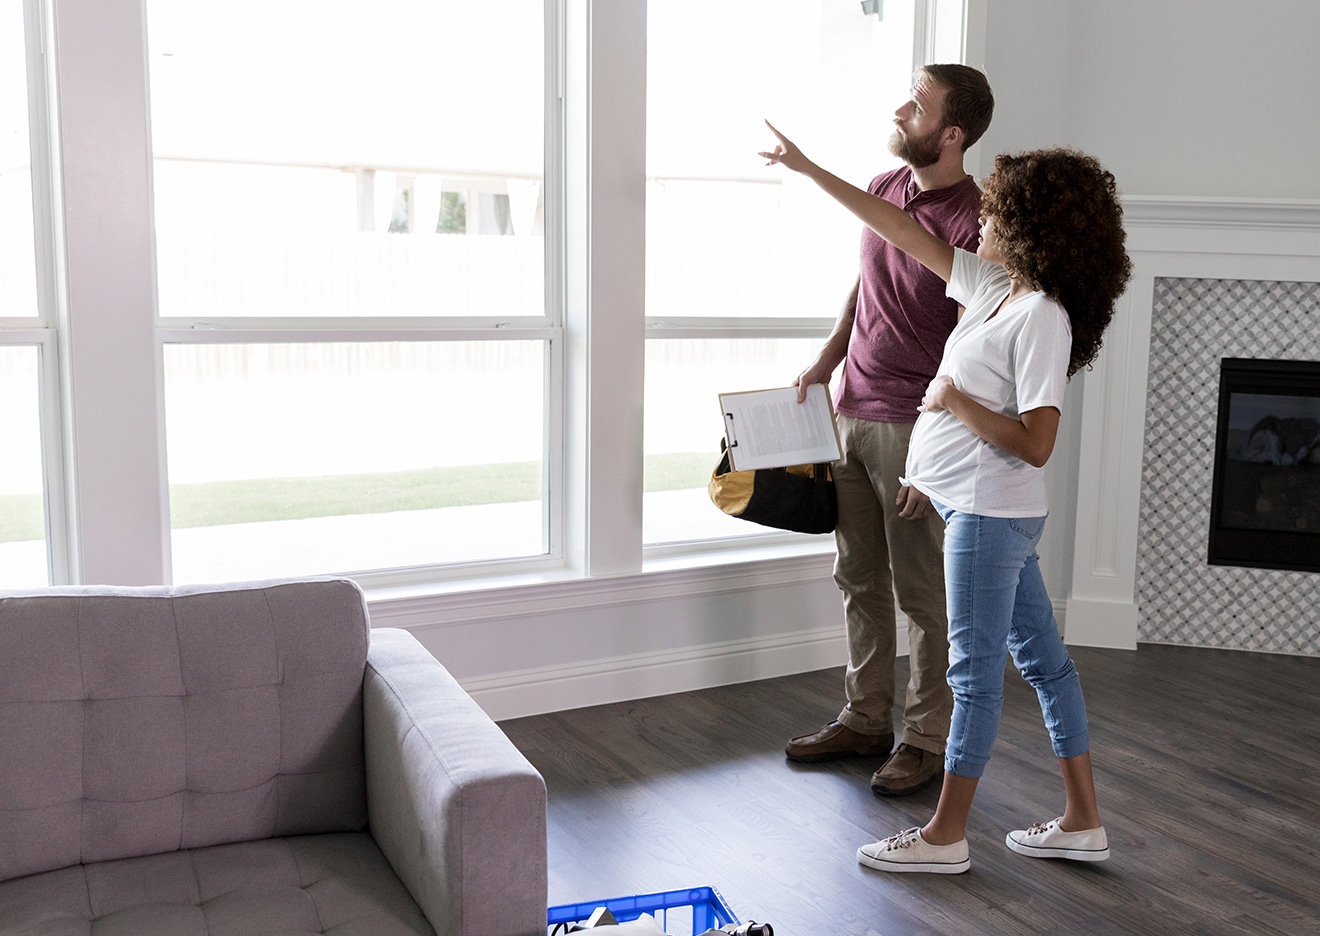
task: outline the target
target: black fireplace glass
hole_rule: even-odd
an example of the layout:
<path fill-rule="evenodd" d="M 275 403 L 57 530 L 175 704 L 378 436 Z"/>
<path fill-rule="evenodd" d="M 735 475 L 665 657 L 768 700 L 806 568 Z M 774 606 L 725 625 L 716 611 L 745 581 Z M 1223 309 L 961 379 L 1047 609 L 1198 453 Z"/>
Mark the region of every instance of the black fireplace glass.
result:
<path fill-rule="evenodd" d="M 1320 362 L 1224 358 L 1221 365 L 1209 539 L 1209 564 L 1287 570 L 1320 571 Z"/>

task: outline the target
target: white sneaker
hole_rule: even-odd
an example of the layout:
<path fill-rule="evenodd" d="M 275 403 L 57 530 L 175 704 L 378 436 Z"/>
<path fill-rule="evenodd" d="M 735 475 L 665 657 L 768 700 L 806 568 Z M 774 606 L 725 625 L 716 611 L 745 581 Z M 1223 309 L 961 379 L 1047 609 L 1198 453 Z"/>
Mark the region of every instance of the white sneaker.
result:
<path fill-rule="evenodd" d="M 858 861 L 865 866 L 878 870 L 890 872 L 919 872 L 945 874 L 953 874 L 967 871 L 970 866 L 968 847 L 966 839 L 947 845 L 932 845 L 922 838 L 919 829 L 914 827 L 877 842 L 862 846 L 857 851 Z"/>
<path fill-rule="evenodd" d="M 1076 832 L 1068 832 L 1060 828 L 1061 817 L 1046 823 L 1038 823 L 1025 830 L 1011 831 L 1006 837 L 1006 845 L 1015 852 L 1032 857 L 1043 858 L 1061 858 L 1079 861 L 1097 862 L 1107 860 L 1109 856 L 1107 836 L 1103 827 Z"/>

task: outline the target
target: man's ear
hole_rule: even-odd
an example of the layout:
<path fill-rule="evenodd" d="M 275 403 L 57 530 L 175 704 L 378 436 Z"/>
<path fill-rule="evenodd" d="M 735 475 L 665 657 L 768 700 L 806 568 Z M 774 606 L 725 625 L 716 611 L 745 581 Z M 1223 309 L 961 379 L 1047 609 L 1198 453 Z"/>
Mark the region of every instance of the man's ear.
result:
<path fill-rule="evenodd" d="M 950 125 L 944 129 L 941 139 L 941 143 L 946 146 L 953 145 L 962 150 L 965 134 L 962 128 L 955 125 Z"/>

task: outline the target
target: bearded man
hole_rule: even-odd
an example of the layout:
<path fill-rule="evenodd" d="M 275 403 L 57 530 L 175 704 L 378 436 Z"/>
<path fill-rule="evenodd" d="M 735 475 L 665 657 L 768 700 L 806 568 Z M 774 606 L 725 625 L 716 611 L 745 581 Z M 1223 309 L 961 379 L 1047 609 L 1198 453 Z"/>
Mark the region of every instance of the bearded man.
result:
<path fill-rule="evenodd" d="M 833 466 L 839 507 L 834 578 L 843 595 L 849 659 L 845 675 L 846 704 L 837 718 L 813 733 L 790 739 L 785 749 L 789 760 L 809 763 L 848 757 L 886 758 L 870 780 L 873 791 L 881 795 L 912 794 L 943 774 L 943 757 L 952 711 L 952 697 L 945 677 L 948 663 L 947 619 L 942 559 L 943 523 L 922 494 L 899 483 L 922 396 L 936 371 L 959 312 L 940 278 L 866 228 L 862 232 L 859 277 L 823 349 L 795 381 L 802 401 L 810 383 L 828 384 L 839 363 L 844 365 L 834 402 L 843 455 Z M 977 248 L 981 191 L 964 168 L 964 153 L 983 135 L 993 115 L 993 95 L 984 74 L 965 65 L 941 64 L 917 69 L 909 100 L 896 111 L 889 148 L 906 166 L 874 177 L 867 190 L 896 204 L 943 241 L 973 251 Z M 899 744 L 894 750 L 896 602 L 907 619 L 910 671 Z"/>

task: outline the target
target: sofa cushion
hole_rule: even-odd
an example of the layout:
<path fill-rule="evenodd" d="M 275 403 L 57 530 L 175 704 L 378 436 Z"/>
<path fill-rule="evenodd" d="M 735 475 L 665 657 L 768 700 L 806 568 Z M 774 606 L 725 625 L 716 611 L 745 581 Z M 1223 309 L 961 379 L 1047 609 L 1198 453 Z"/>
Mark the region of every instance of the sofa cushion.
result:
<path fill-rule="evenodd" d="M 116 936 L 252 936 L 259 934 L 334 934 L 341 936 L 433 936 L 434 931 L 367 833 L 342 833 L 263 840 L 97 863 L 0 882 L 0 932 Z"/>
<path fill-rule="evenodd" d="M 66 866 L 276 836 L 363 829 L 366 817 L 361 695 L 369 628 L 363 595 L 351 580 L 320 580 L 185 588 L 66 588 L 0 596 L 0 881 Z"/>

